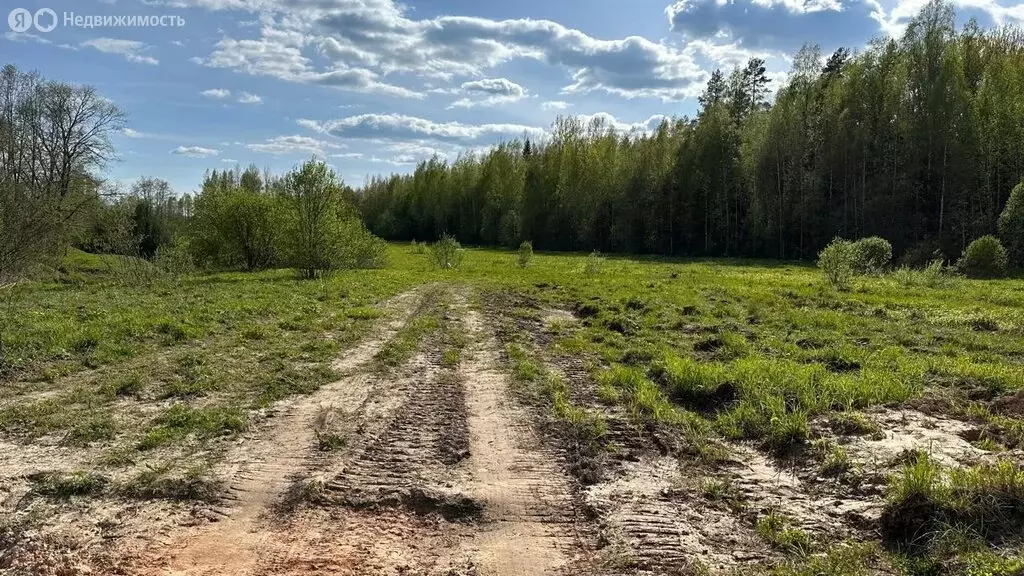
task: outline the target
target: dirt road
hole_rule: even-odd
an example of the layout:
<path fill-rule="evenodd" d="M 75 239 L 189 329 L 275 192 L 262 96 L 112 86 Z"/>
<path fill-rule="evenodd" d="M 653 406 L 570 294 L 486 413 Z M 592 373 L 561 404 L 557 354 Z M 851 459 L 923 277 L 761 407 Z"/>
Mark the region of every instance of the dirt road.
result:
<path fill-rule="evenodd" d="M 374 335 L 337 363 L 343 378 L 284 408 L 255 437 L 241 443 L 229 458 L 225 473 L 234 479 L 223 519 L 169 536 L 144 558 L 137 573 L 197 576 L 219 574 L 469 574 L 513 576 L 557 573 L 575 555 L 575 527 L 578 521 L 569 480 L 555 454 L 534 434 L 529 416 L 511 398 L 495 338 L 478 312 L 469 309 L 464 295 L 454 295 L 448 329 L 462 332 L 466 343 L 457 366 L 446 360 L 440 343 L 428 340 L 405 366 L 393 372 L 368 370 L 375 355 L 408 321 L 419 295 L 410 292 L 391 302 L 392 317 Z M 345 447 L 328 456 L 316 451 L 315 420 L 326 405 L 342 411 Z"/>

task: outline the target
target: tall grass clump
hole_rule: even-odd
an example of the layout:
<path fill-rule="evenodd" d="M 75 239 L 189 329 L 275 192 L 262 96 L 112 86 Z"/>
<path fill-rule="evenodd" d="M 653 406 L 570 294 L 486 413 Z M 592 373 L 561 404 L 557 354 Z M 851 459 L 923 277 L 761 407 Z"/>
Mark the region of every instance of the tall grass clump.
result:
<path fill-rule="evenodd" d="M 831 286 L 840 290 L 848 289 L 855 274 L 855 264 L 857 257 L 856 250 L 852 242 L 837 237 L 819 253 L 817 264 L 822 271 Z"/>
<path fill-rule="evenodd" d="M 601 273 L 604 265 L 604 258 L 599 251 L 594 250 L 588 256 L 584 266 L 584 273 L 588 275 L 596 275 Z"/>
<path fill-rule="evenodd" d="M 456 269 L 460 267 L 463 259 L 463 251 L 459 242 L 452 235 L 444 234 L 441 238 L 431 246 L 431 256 L 434 262 L 440 269 L 447 270 Z"/>
<path fill-rule="evenodd" d="M 1008 460 L 962 468 L 945 469 L 926 454 L 918 454 L 898 473 L 890 480 L 886 506 L 881 519 L 882 537 L 898 548 L 911 552 L 927 551 L 941 535 L 953 531 L 964 531 L 972 533 L 992 543 L 1024 535 L 1024 468 Z"/>
<path fill-rule="evenodd" d="M 891 277 L 896 283 L 905 288 L 950 288 L 956 284 L 956 275 L 945 266 L 942 259 L 935 259 L 922 269 L 918 270 L 904 265 L 892 272 Z"/>
<path fill-rule="evenodd" d="M 529 265 L 533 257 L 533 251 L 532 242 L 528 241 L 524 241 L 519 246 L 517 254 L 517 265 L 521 268 L 527 268 Z"/>

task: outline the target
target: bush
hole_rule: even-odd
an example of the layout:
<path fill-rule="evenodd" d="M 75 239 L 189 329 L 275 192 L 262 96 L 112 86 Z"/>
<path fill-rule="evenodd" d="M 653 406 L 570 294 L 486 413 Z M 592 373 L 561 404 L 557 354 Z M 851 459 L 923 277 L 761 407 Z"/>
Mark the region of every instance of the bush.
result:
<path fill-rule="evenodd" d="M 1024 181 L 1013 189 L 1007 204 L 998 221 L 998 230 L 1000 238 L 1006 247 L 1010 265 L 1017 267 L 1024 267 Z"/>
<path fill-rule="evenodd" d="M 854 269 L 860 273 L 877 273 L 887 269 L 892 259 L 892 245 L 886 240 L 877 236 L 861 239 L 853 244 L 855 254 Z"/>
<path fill-rule="evenodd" d="M 919 242 L 905 251 L 901 257 L 899 262 L 901 266 L 905 266 L 911 268 L 922 268 L 927 266 L 937 260 L 943 263 L 947 262 L 947 257 L 943 252 L 940 243 L 934 239 L 930 239 Z"/>
<path fill-rule="evenodd" d="M 428 246 L 426 242 L 418 243 L 414 238 L 410 244 L 410 252 L 413 254 L 422 255 L 427 253 Z"/>
<path fill-rule="evenodd" d="M 460 243 L 453 237 L 445 233 L 431 248 L 431 255 L 436 265 L 442 269 L 456 269 L 460 267 L 463 257 L 463 252 Z"/>
<path fill-rule="evenodd" d="M 817 265 L 824 273 L 830 285 L 837 289 L 847 289 L 855 273 L 854 266 L 857 256 L 857 252 L 852 242 L 837 237 L 819 253 Z"/>
<path fill-rule="evenodd" d="M 997 238 L 989 234 L 973 241 L 964 252 L 957 265 L 958 270 L 968 276 L 977 278 L 996 277 L 1004 275 L 1008 264 L 1006 251 Z"/>
<path fill-rule="evenodd" d="M 180 238 L 176 238 L 170 243 L 158 248 L 154 262 L 157 268 L 162 272 L 173 278 L 175 278 L 189 274 L 193 272 L 195 268 L 192 258 L 192 254 L 187 241 Z"/>
<path fill-rule="evenodd" d="M 585 274 L 592 275 L 599 274 L 603 268 L 604 260 L 599 251 L 595 250 L 588 256 L 584 269 Z"/>
<path fill-rule="evenodd" d="M 528 267 L 533 256 L 532 242 L 528 241 L 525 241 L 520 244 L 518 251 L 517 263 L 520 268 L 524 268 Z"/>
<path fill-rule="evenodd" d="M 386 251 L 388 243 L 369 232 L 361 220 L 357 218 L 350 218 L 343 223 L 340 233 L 341 247 L 337 262 L 338 267 L 348 269 L 364 269 L 384 267 L 387 263 Z"/>

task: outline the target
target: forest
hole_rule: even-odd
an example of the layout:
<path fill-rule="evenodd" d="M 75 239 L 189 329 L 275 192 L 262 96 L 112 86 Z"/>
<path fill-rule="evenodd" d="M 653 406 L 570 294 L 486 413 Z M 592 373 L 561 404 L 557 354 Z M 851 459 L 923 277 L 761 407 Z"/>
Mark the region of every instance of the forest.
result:
<path fill-rule="evenodd" d="M 558 119 L 547 141 L 508 141 L 483 154 L 466 154 L 451 162 L 436 157 L 419 164 L 413 173 L 374 178 L 361 190 L 361 209 L 370 230 L 386 238 L 430 240 L 448 232 L 466 243 L 515 246 L 527 239 L 538 249 L 620 252 L 697 256 L 748 256 L 811 260 L 834 238 L 884 237 L 910 264 L 925 263 L 938 253 L 954 260 L 973 239 L 998 232 L 998 220 L 1024 171 L 1024 35 L 1019 28 L 984 30 L 973 20 L 957 31 L 953 6 L 934 0 L 909 24 L 902 39 L 877 40 L 858 53 L 842 47 L 826 58 L 817 46 L 805 46 L 794 58 L 790 76 L 772 99 L 763 61 L 756 59 L 730 73 L 715 70 L 701 98 L 698 115 L 667 120 L 651 132 L 619 132 L 598 118 L 586 125 L 573 116 Z M 1022 265 L 1021 251 L 1010 248 L 1017 265 Z"/>

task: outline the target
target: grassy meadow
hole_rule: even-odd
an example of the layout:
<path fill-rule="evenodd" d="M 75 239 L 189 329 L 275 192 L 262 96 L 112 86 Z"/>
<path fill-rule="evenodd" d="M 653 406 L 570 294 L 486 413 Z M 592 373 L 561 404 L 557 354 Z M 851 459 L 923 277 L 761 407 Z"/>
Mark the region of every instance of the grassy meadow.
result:
<path fill-rule="evenodd" d="M 846 434 L 884 434 L 868 415 L 875 409 L 914 409 L 973 424 L 979 432 L 970 441 L 990 457 L 960 468 L 928 457 L 925 448 L 893 464 L 886 482 L 885 509 L 866 548 L 843 542 L 817 542 L 773 513 L 756 518 L 756 530 L 786 558 L 770 569 L 787 574 L 845 574 L 872 565 L 908 575 L 942 573 L 942 566 L 973 574 L 1019 574 L 1023 566 L 1012 549 L 1024 520 L 1024 418 L 1009 400 L 1024 386 L 1024 282 L 1019 280 L 930 279 L 915 271 L 860 277 L 847 292 L 831 289 L 817 269 L 806 264 L 732 260 L 673 260 L 538 253 L 522 268 L 514 251 L 467 249 L 459 269 L 438 270 L 425 250 L 392 243 L 385 269 L 339 272 L 319 280 L 298 280 L 290 270 L 194 275 L 141 285 L 122 282 L 106 258 L 72 251 L 54 277 L 15 286 L 0 305 L 3 351 L 0 367 L 0 438 L 6 447 L 56 446 L 78 455 L 74 473 L 37 474 L 31 479 L 40 498 L 162 498 L 186 501 L 211 497 L 219 488 L 207 475 L 228 444 L 281 400 L 312 391 L 336 378 L 330 362 L 362 338 L 383 317 L 383 302 L 410 289 L 465 289 L 496 325 L 517 390 L 541 409 L 541 417 L 570 450 L 572 467 L 582 485 L 600 481 L 616 442 L 615 431 L 625 426 L 650 446 L 710 471 L 738 445 L 836 480 L 837 490 L 857 489 L 857 466 L 831 432 L 840 426 Z M 444 298 L 419 313 L 378 357 L 381 370 L 401 364 L 422 339 L 444 328 Z M 707 499 L 727 498 L 728 486 L 710 476 L 702 489 Z"/>

